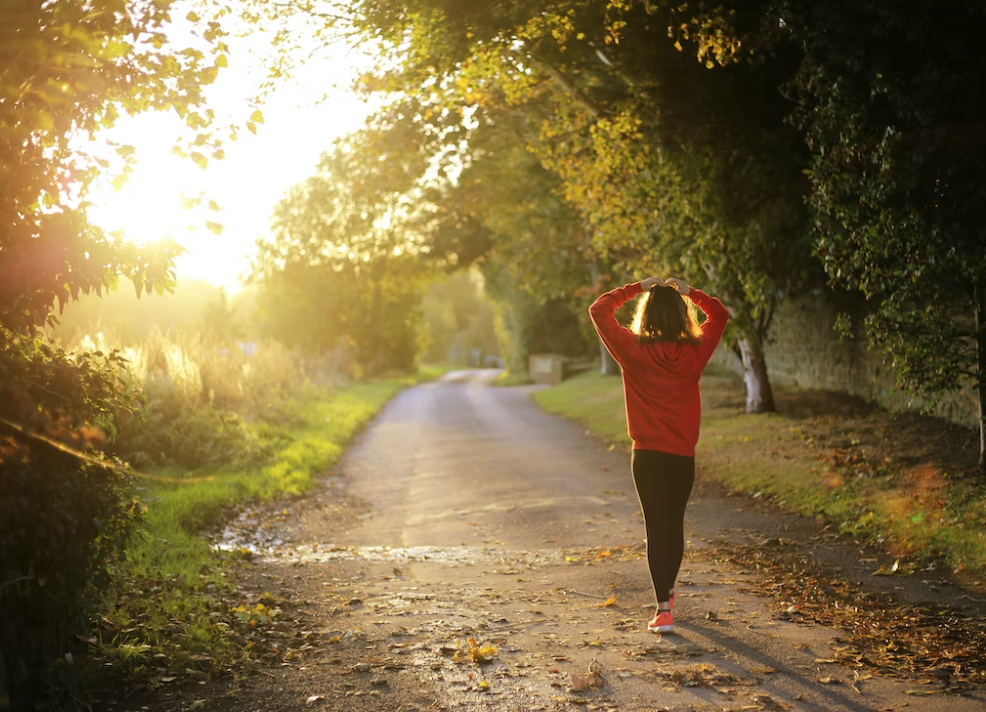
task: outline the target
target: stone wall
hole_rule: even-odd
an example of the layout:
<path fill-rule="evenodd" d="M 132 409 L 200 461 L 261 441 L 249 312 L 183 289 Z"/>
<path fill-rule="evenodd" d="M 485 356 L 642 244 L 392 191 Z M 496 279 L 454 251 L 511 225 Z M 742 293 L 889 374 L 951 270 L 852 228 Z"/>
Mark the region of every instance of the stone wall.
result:
<path fill-rule="evenodd" d="M 783 302 L 774 317 L 770 340 L 765 349 L 768 370 L 773 383 L 803 388 L 846 392 L 878 403 L 891 410 L 925 409 L 926 404 L 923 400 L 895 389 L 895 375 L 880 355 L 868 351 L 859 340 L 841 341 L 833 327 L 839 310 L 824 293 Z M 978 408 L 972 387 L 947 396 L 934 409 L 935 414 L 950 421 L 978 428 Z M 729 349 L 720 347 L 714 358 L 716 362 L 738 373 L 742 371 L 739 361 Z"/>

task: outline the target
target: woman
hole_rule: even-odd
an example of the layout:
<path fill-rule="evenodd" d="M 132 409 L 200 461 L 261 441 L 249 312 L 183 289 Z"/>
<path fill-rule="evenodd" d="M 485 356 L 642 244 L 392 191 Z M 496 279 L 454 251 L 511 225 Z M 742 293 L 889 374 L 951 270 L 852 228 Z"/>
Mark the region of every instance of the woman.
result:
<path fill-rule="evenodd" d="M 673 633 L 674 584 L 684 552 L 684 513 L 694 480 L 694 450 L 698 439 L 701 408 L 698 381 L 721 337 L 729 314 L 719 301 L 675 278 L 652 277 L 602 294 L 588 310 L 597 332 L 613 357 L 622 366 L 628 431 L 633 443 L 631 470 L 645 521 L 648 563 L 659 607 L 647 629 L 657 633 Z M 641 292 L 632 329 L 621 327 L 613 312 Z M 699 327 L 694 310 L 689 309 L 683 296 L 704 312 L 706 319 Z"/>

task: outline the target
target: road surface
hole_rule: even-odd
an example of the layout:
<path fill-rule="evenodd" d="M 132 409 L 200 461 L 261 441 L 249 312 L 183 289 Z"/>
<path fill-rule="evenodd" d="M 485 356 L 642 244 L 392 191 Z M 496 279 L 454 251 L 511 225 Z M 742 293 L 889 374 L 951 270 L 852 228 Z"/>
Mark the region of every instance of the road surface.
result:
<path fill-rule="evenodd" d="M 933 710 L 969 712 L 986 708 L 983 690 L 969 687 L 963 695 L 947 693 L 948 680 L 888 677 L 862 664 L 851 667 L 836 661 L 846 632 L 802 620 L 784 601 L 759 595 L 758 573 L 729 563 L 723 546 L 770 547 L 783 540 L 812 547 L 810 556 L 848 565 L 861 555 L 821 533 L 817 525 L 707 486 L 699 486 L 688 509 L 686 557 L 679 580 L 675 635 L 657 636 L 645 630 L 655 605 L 643 556 L 643 528 L 629 472 L 628 452 L 611 449 L 566 420 L 544 414 L 529 399 L 530 388 L 491 388 L 492 371 L 465 371 L 402 392 L 355 442 L 332 475 L 306 500 L 289 505 L 264 532 L 257 563 L 246 585 L 253 596 L 267 591 L 295 605 L 296 621 L 270 634 L 284 637 L 283 657 L 240 687 L 231 683 L 224 697 L 204 689 L 205 709 L 244 710 L 696 710 Z M 901 597 L 936 596 L 928 587 L 902 587 Z"/>

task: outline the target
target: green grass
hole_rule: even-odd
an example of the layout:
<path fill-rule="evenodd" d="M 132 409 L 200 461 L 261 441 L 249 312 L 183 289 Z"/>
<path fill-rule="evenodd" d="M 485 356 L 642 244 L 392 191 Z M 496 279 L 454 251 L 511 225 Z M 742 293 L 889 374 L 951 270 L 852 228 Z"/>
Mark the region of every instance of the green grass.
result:
<path fill-rule="evenodd" d="M 513 372 L 505 370 L 492 381 L 492 386 L 503 387 L 509 387 L 532 384 L 534 382 L 525 371 Z"/>
<path fill-rule="evenodd" d="M 630 440 L 627 434 L 621 377 L 604 376 L 594 371 L 581 374 L 558 385 L 533 393 L 532 398 L 547 412 L 566 416 L 582 422 L 593 432 L 603 437 L 609 442 L 629 444 Z"/>
<path fill-rule="evenodd" d="M 834 523 L 844 532 L 863 538 L 916 565 L 965 570 L 980 578 L 986 576 L 986 497 L 979 482 L 946 457 L 948 448 L 931 427 L 897 428 L 901 418 L 873 409 L 861 413 L 839 411 L 841 395 L 774 389 L 782 405 L 780 413 L 749 415 L 743 411 L 743 383 L 734 377 L 707 374 L 702 381 L 703 415 L 702 434 L 695 453 L 701 476 L 714 478 L 737 491 L 771 499 L 788 509 Z M 531 395 L 546 412 L 573 418 L 609 442 L 628 445 L 621 378 L 587 373 Z M 937 459 L 898 457 L 905 451 L 936 454 Z"/>

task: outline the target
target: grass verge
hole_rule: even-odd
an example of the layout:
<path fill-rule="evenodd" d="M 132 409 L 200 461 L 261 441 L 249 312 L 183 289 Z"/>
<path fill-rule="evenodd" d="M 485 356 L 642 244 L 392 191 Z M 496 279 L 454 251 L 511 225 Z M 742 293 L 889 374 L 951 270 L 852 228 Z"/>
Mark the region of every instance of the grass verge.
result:
<path fill-rule="evenodd" d="M 423 366 L 416 375 L 353 383 L 337 391 L 310 390 L 278 408 L 268 419 L 250 425 L 251 434 L 271 456 L 252 466 L 183 472 L 163 470 L 137 482 L 138 497 L 145 508 L 142 526 L 126 547 L 125 561 L 118 566 L 90 638 L 89 681 L 98 688 L 106 681 L 101 672 L 115 678 L 122 674 L 144 681 L 139 684 L 155 688 L 183 678 L 200 679 L 237 670 L 265 650 L 249 636 L 257 617 L 272 617 L 277 602 L 270 596 L 247 607 L 234 605 L 226 580 L 230 559 L 213 550 L 202 532 L 217 527 L 238 503 L 268 501 L 302 494 L 315 484 L 317 475 L 328 473 L 350 440 L 403 388 L 439 375 L 444 369 Z"/>
<path fill-rule="evenodd" d="M 695 459 L 701 472 L 736 490 L 771 499 L 801 514 L 821 517 L 848 533 L 881 547 L 900 559 L 899 572 L 946 570 L 968 574 L 978 586 L 986 576 L 986 492 L 975 474 L 977 435 L 969 429 L 912 413 L 891 413 L 844 394 L 774 388 L 779 413 L 746 415 L 742 382 L 736 378 L 708 374 L 702 380 L 703 424 Z M 628 445 L 621 379 L 590 372 L 531 395 L 545 411 L 574 418 L 608 441 Z"/>
<path fill-rule="evenodd" d="M 501 387 L 509 387 L 532 384 L 534 382 L 525 371 L 515 372 L 504 370 L 490 383 L 494 386 Z"/>

